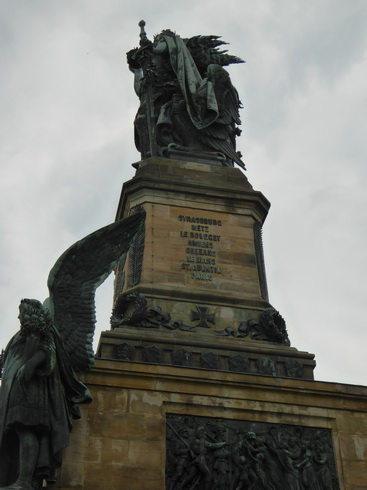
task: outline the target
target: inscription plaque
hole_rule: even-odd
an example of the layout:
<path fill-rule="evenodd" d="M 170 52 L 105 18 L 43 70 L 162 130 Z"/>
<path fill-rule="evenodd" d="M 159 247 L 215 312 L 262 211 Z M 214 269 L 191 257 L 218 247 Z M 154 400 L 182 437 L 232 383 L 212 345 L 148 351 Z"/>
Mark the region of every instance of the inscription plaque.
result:
<path fill-rule="evenodd" d="M 222 220 L 203 217 L 178 215 L 178 222 L 185 224 L 185 229 L 181 229 L 179 236 L 185 240 L 185 262 L 182 263 L 181 268 L 191 274 L 191 279 L 202 281 L 212 281 L 215 277 L 215 275 L 222 274 L 222 269 L 217 263 L 217 253 L 216 246 L 221 240 L 221 236 L 220 232 L 222 224 Z"/>

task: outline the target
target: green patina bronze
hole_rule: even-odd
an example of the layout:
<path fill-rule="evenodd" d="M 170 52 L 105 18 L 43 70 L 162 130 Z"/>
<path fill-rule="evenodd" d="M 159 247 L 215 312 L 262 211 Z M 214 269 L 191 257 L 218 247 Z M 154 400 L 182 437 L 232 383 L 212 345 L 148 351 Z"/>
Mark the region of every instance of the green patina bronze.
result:
<path fill-rule="evenodd" d="M 142 227 L 145 216 L 144 211 L 140 211 L 127 218 L 100 229 L 77 242 L 60 257 L 49 274 L 48 283 L 50 295 L 44 304 L 32 299 L 22 299 L 19 309 L 20 330 L 10 341 L 3 355 L 4 369 L 0 394 L 0 482 L 1 488 L 24 490 L 40 489 L 43 481 L 54 482 L 56 468 L 61 465 L 61 450 L 68 446 L 72 419 L 80 418 L 79 405 L 88 403 L 92 400 L 89 391 L 78 379 L 76 373 L 91 368 L 94 362 L 92 343 L 95 326 L 95 291 L 110 273 L 115 265 L 128 250 L 135 235 Z"/>
<path fill-rule="evenodd" d="M 227 71 L 222 67 L 234 63 L 243 63 L 241 59 L 218 48 L 225 43 L 216 35 L 196 36 L 185 39 L 170 30 L 164 30 L 150 42 L 144 30 L 145 22 L 141 20 L 140 47 L 127 52 L 128 65 L 135 78 L 135 90 L 140 99 L 140 105 L 135 121 L 135 143 L 143 158 L 153 156 L 193 158 L 198 156 L 209 163 L 233 166 L 234 162 L 244 169 L 244 164 L 234 142 L 240 131 L 238 127 L 241 123 L 239 116 L 240 100 Z"/>

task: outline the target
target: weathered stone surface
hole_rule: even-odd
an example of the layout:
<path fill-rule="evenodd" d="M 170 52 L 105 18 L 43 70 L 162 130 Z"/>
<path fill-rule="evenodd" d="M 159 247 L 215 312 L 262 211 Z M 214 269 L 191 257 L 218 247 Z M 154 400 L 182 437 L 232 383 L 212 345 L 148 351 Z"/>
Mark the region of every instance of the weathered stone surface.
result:
<path fill-rule="evenodd" d="M 143 439 L 151 439 L 156 440 L 160 438 L 159 417 L 152 415 L 148 412 L 144 415 L 140 414 L 139 415 L 121 412 L 122 414 L 106 411 L 102 412 L 92 411 L 88 414 L 89 434 L 98 437 L 106 437 L 118 439 L 136 440 Z"/>
<path fill-rule="evenodd" d="M 216 366 L 208 367 L 226 371 L 236 371 L 252 373 L 259 373 L 258 361 L 267 356 L 274 364 L 276 376 L 309 379 L 313 379 L 313 372 L 315 365 L 314 355 L 285 345 L 261 341 L 255 341 L 248 336 L 242 337 L 236 334 L 226 336 L 221 333 L 210 328 L 196 328 L 192 330 L 186 330 L 185 324 L 176 324 L 170 321 L 170 328 L 138 328 L 126 326 L 101 333 L 98 356 L 105 359 L 116 360 L 114 345 L 120 345 L 123 339 L 135 348 L 134 362 L 157 362 L 153 357 L 149 359 L 143 354 L 146 348 L 154 346 L 159 347 L 164 350 L 163 363 L 182 367 L 189 366 L 197 368 L 209 366 L 202 364 L 202 354 L 210 352 L 220 357 Z M 247 360 L 247 367 L 235 368 L 237 356 L 245 356 Z M 261 372 L 269 377 L 274 375 L 272 368 Z M 286 369 L 289 363 L 295 365 L 297 369 Z M 186 307 L 190 309 L 190 303 L 186 303 Z"/>
<path fill-rule="evenodd" d="M 243 309 L 247 307 L 256 311 L 269 305 L 262 296 L 254 237 L 254 224 L 264 222 L 270 204 L 261 193 L 253 190 L 246 177 L 240 170 L 228 167 L 216 167 L 190 162 L 183 162 L 162 158 L 151 158 L 140 163 L 135 178 L 124 184 L 117 216 L 118 220 L 140 204 L 147 212 L 145 238 L 146 248 L 149 243 L 149 253 L 144 254 L 140 281 L 135 287 L 148 298 L 158 295 L 165 303 L 161 305 L 166 311 L 173 312 L 176 304 L 190 296 L 199 300 L 195 308 L 204 302 L 202 298 L 205 293 L 217 309 L 215 315 L 219 320 L 218 328 L 225 328 L 224 320 L 229 317 L 225 309 L 237 307 L 235 320 L 244 321 Z M 123 282 L 116 277 L 116 288 L 126 288 L 115 290 L 115 299 L 129 288 L 129 280 Z M 124 269 L 116 274 L 129 276 L 129 258 Z M 186 317 L 179 318 L 187 324 L 191 324 L 190 309 Z"/>
<path fill-rule="evenodd" d="M 81 424 L 75 423 L 70 450 L 65 450 L 59 488 L 130 490 L 165 490 L 166 418 L 169 413 L 227 420 L 242 420 L 251 423 L 268 423 L 330 430 L 341 489 L 365 489 L 367 421 L 367 388 L 313 381 L 314 356 L 284 344 L 256 338 L 261 312 L 270 306 L 265 296 L 254 239 L 254 223 L 264 223 L 269 204 L 261 193 L 254 191 L 243 174 L 235 169 L 154 158 L 139 163 L 136 176 L 124 186 L 117 215 L 118 219 L 141 204 L 147 212 L 145 244 L 149 244 L 149 253 L 144 253 L 139 283 L 129 289 L 129 279 L 116 281 L 115 300 L 125 293 L 145 296 L 146 302 L 126 301 L 123 314 L 136 322 L 115 324 L 113 330 L 102 333 L 95 368 L 82 378 L 91 389 L 95 402 L 84 409 Z M 215 258 L 210 267 L 220 267 L 220 271 L 204 272 L 196 269 L 205 263 L 196 259 Z M 189 248 L 216 251 L 214 256 L 186 252 Z M 212 247 L 188 245 L 189 239 L 211 243 Z M 209 354 L 217 363 L 201 364 L 204 354 Z M 118 274 L 130 275 L 129 256 L 124 269 L 120 268 Z M 212 239 L 191 237 L 190 233 L 210 234 Z M 193 276 L 192 272 L 212 275 L 211 279 Z M 194 230 L 192 226 L 207 226 L 208 230 Z M 153 348 L 159 355 L 145 356 Z M 150 315 L 141 315 L 143 308 L 150 310 Z M 142 317 L 147 325 L 138 324 Z"/>
<path fill-rule="evenodd" d="M 97 360 L 96 367 L 83 378 L 91 389 L 95 398 L 102 400 L 103 411 L 96 410 L 93 404 L 83 408 L 83 419 L 75 423 L 70 447 L 64 452 L 64 463 L 60 473 L 60 483 L 58 487 L 63 489 L 94 490 L 104 489 L 119 490 L 124 487 L 130 490 L 163 490 L 165 486 L 165 460 L 166 414 L 170 413 L 208 417 L 215 419 L 244 420 L 256 422 L 331 429 L 336 463 L 341 489 L 365 489 L 367 430 L 367 388 L 333 383 L 215 371 L 169 366 L 101 360 Z"/>

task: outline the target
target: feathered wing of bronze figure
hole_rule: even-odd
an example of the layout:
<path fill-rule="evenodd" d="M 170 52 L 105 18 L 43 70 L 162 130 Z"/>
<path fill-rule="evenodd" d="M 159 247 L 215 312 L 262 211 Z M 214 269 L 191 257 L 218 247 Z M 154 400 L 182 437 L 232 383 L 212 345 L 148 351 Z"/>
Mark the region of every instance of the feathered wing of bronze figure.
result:
<path fill-rule="evenodd" d="M 222 67 L 246 62 L 237 56 L 228 54 L 227 50 L 223 49 L 219 49 L 220 46 L 229 44 L 221 40 L 221 36 L 211 35 L 199 35 L 184 39 L 184 42 L 192 57 L 202 78 L 207 80 L 211 83 L 213 87 L 218 108 L 218 115 L 212 123 L 204 128 L 200 132 L 200 138 L 203 144 L 211 148 L 224 154 L 228 159 L 233 161 L 243 168 L 245 167 L 240 155 L 235 149 L 235 139 L 241 132 L 238 128 L 241 124 L 239 110 L 242 106 L 236 89 L 232 84 L 228 72 Z"/>
<path fill-rule="evenodd" d="M 135 136 L 137 149 L 141 152 L 143 158 L 156 155 L 169 156 L 170 149 L 176 147 L 187 152 L 205 151 L 224 158 L 223 165 L 233 166 L 234 162 L 245 169 L 240 153 L 236 151 L 236 138 L 241 132 L 239 128 L 241 124 L 239 110 L 242 106 L 237 91 L 231 82 L 230 77 L 224 67 L 230 65 L 244 62 L 241 58 L 227 53 L 227 51 L 219 48 L 226 43 L 218 36 L 210 35 L 201 35 L 188 38 L 182 38 L 172 31 L 165 29 L 150 42 L 144 30 L 145 22 L 141 21 L 140 48 L 135 48 L 127 53 L 128 64 L 135 77 L 135 90 L 140 99 L 140 106 L 135 122 Z"/>
<path fill-rule="evenodd" d="M 62 254 L 50 272 L 48 282 L 50 296 L 43 305 L 38 300 L 22 299 L 20 306 L 20 316 L 21 328 L 9 342 L 4 355 L 4 374 L 0 391 L 0 487 L 32 489 L 32 481 L 36 481 L 39 489 L 43 480 L 54 481 L 55 468 L 61 465 L 60 453 L 69 443 L 70 419 L 81 417 L 77 405 L 91 403 L 91 396 L 88 389 L 74 373 L 90 369 L 95 362 L 92 344 L 96 321 L 95 312 L 95 293 L 98 286 L 106 279 L 122 256 L 127 253 L 135 236 L 144 225 L 145 212 L 141 210 L 124 219 L 100 229 L 77 242 Z"/>
<path fill-rule="evenodd" d="M 90 369 L 94 363 L 94 354 L 92 345 L 96 322 L 95 309 L 95 296 L 96 290 L 110 274 L 117 263 L 128 251 L 137 232 L 144 226 L 145 212 L 141 210 L 133 215 L 97 230 L 74 244 L 62 254 L 53 267 L 49 274 L 48 285 L 50 296 L 44 303 L 44 307 L 50 310 L 54 324 L 60 335 L 73 368 L 78 372 Z"/>

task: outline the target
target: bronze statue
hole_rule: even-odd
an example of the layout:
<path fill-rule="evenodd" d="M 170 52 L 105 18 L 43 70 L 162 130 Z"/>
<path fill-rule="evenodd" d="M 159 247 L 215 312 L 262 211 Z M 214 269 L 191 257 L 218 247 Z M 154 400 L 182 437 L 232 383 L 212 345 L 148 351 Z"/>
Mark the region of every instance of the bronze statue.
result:
<path fill-rule="evenodd" d="M 174 155 L 200 155 L 210 163 L 233 166 L 234 162 L 245 169 L 241 156 L 236 150 L 235 139 L 241 133 L 238 127 L 241 123 L 239 116 L 240 101 L 236 90 L 232 85 L 229 75 L 222 67 L 234 63 L 243 63 L 241 59 L 217 48 L 225 43 L 217 36 L 196 36 L 186 39 L 169 30 L 164 30 L 150 42 L 144 30 L 145 22 L 141 20 L 140 47 L 127 52 L 127 59 L 130 69 L 135 75 L 134 88 L 140 99 L 140 105 L 135 121 L 135 143 L 143 158 L 154 156 L 170 157 Z"/>
<path fill-rule="evenodd" d="M 204 489 L 208 488 L 218 490 L 228 489 L 237 490 L 295 490 L 299 489 L 332 490 L 339 490 L 330 430 L 324 429 L 260 422 L 176 414 L 167 414 L 166 425 L 166 447 L 167 451 L 166 466 L 166 489 L 185 490 Z"/>
<path fill-rule="evenodd" d="M 61 450 L 68 446 L 72 418 L 81 418 L 78 405 L 92 402 L 91 396 L 86 386 L 77 379 L 76 372 L 85 371 L 93 366 L 94 358 L 92 343 L 95 326 L 95 291 L 110 273 L 117 262 L 128 250 L 133 238 L 142 225 L 145 213 L 141 211 L 129 217 L 98 230 L 70 247 L 57 261 L 49 274 L 48 283 L 50 296 L 43 305 L 38 300 L 22 299 L 19 309 L 20 331 L 11 339 L 4 353 L 4 371 L 0 393 L 0 486 L 7 489 L 30 490 L 41 487 L 43 480 L 54 482 L 55 471 L 61 464 Z"/>
<path fill-rule="evenodd" d="M 186 474 L 176 487 L 179 490 L 184 489 L 189 482 L 190 488 L 194 488 L 199 481 L 201 482 L 201 488 L 208 490 L 211 488 L 212 472 L 208 465 L 207 456 L 208 451 L 223 448 L 227 443 L 227 441 L 220 441 L 210 442 L 207 437 L 206 428 L 202 426 L 198 426 L 196 436 L 192 443 L 191 447 L 193 458 L 191 464 L 188 468 Z"/>

